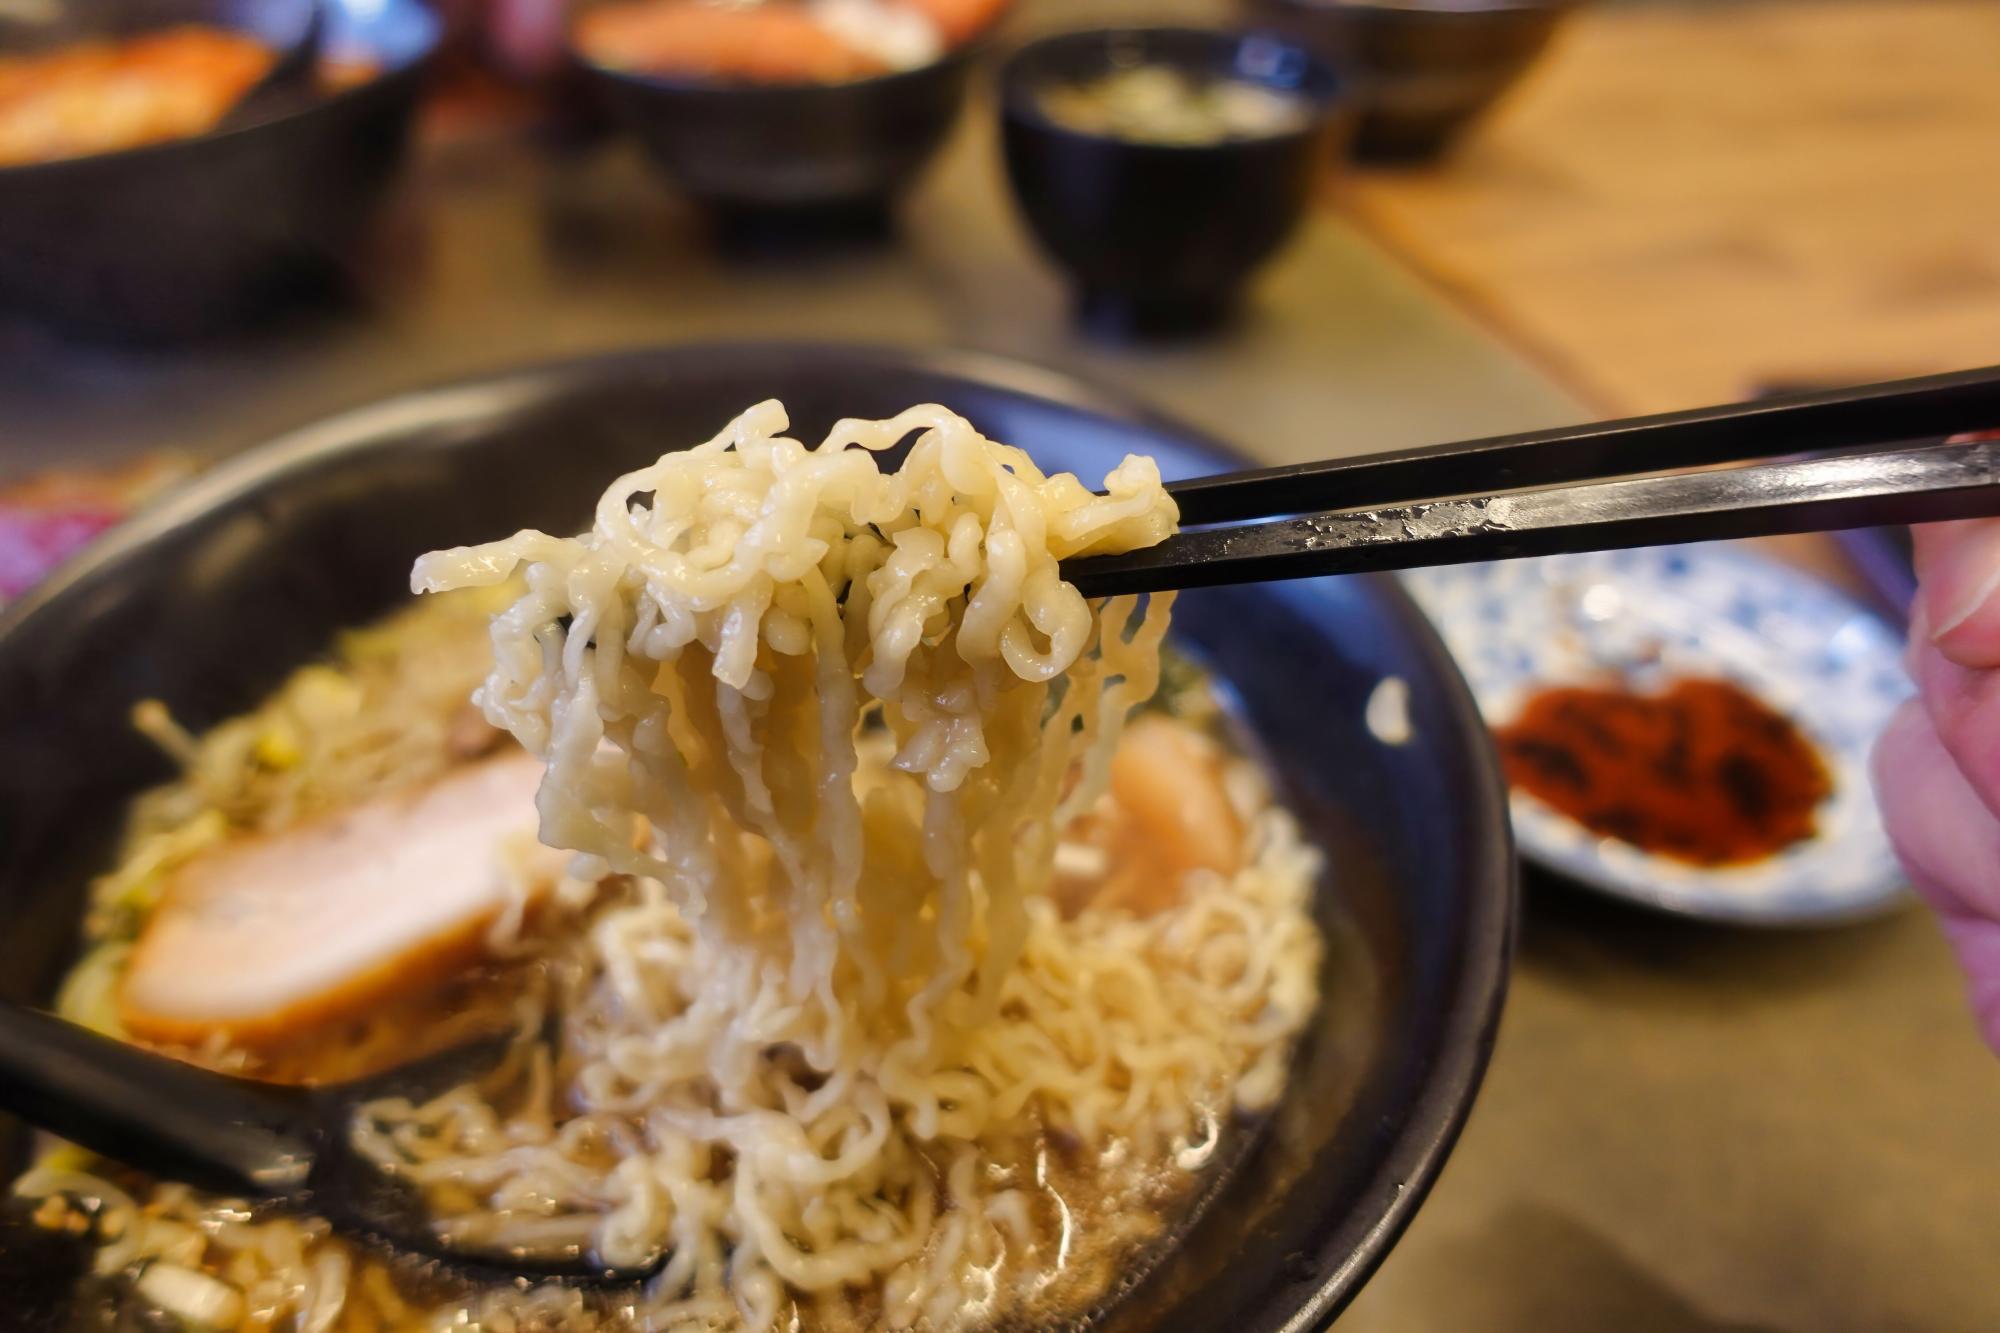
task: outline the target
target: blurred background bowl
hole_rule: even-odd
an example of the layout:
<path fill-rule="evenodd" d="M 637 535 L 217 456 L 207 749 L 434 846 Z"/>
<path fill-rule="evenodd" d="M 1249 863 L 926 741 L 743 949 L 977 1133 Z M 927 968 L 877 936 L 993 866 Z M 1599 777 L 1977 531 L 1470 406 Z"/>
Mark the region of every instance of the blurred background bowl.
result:
<path fill-rule="evenodd" d="M 638 138 L 655 164 L 676 188 L 726 221 L 777 225 L 874 227 L 886 221 L 889 208 L 936 155 L 960 113 L 979 42 L 949 48 L 935 61 L 915 68 L 842 82 L 765 84 L 635 72 L 598 64 L 571 47 L 584 78 L 616 120 Z"/>
<path fill-rule="evenodd" d="M 1042 248 L 1071 275 L 1084 326 L 1107 335 L 1168 335 L 1203 331 L 1228 317 L 1245 280 L 1297 230 L 1343 124 L 1339 83 L 1332 71 L 1297 44 L 1266 33 L 1163 27 L 1090 30 L 1060 34 L 1027 44 L 1007 61 L 1000 75 L 1005 160 L 1016 202 Z M 1279 132 L 1192 144 L 1157 143 L 1079 131 L 1054 122 L 1039 103 L 1042 91 L 1120 70 L 1162 64 L 1200 79 L 1241 80 L 1302 99 L 1307 114 L 1299 125 Z"/>
<path fill-rule="evenodd" d="M 205 25 L 229 28 L 252 36 L 276 52 L 285 53 L 313 35 L 319 0 L 18 0 L 0 7 L 0 56 L 47 52 L 85 41 L 131 37 L 184 25 Z"/>
<path fill-rule="evenodd" d="M 0 168 L 0 308 L 81 336 L 121 342 L 162 343 L 231 329 L 329 286 L 385 191 L 405 146 L 424 64 L 437 43 L 439 21 L 420 0 L 325 0 L 323 46 L 329 61 L 372 66 L 368 76 L 262 121 L 116 152 Z M 202 21 L 259 34 L 256 15 L 275 11 L 260 3 L 216 0 Z"/>
<path fill-rule="evenodd" d="M 1436 156 L 1500 98 L 1540 56 L 1558 26 L 1582 0 L 1245 0 L 1245 13 L 1255 21 L 1296 38 L 1351 79 L 1360 114 L 1354 142 L 1355 156 L 1371 161 L 1413 161 Z"/>

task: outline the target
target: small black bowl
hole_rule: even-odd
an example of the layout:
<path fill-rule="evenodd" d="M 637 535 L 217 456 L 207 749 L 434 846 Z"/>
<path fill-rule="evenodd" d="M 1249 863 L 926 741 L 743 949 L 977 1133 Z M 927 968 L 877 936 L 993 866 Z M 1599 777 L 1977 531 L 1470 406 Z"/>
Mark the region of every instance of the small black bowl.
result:
<path fill-rule="evenodd" d="M 682 192 L 726 221 L 780 233 L 793 229 L 878 230 L 887 223 L 891 203 L 935 156 L 960 112 L 978 44 L 955 45 L 932 64 L 841 83 L 754 84 L 640 73 L 603 66 L 571 48 L 586 81 L 616 118 L 640 140 L 657 166 Z"/>
<path fill-rule="evenodd" d="M 1111 336 L 1175 335 L 1206 331 L 1230 315 L 1245 279 L 1293 234 L 1304 215 L 1341 124 L 1338 79 L 1299 45 L 1269 34 L 1163 27 L 1074 31 L 1030 43 L 1009 59 L 1000 75 L 1005 161 L 1018 205 L 1041 245 L 1075 280 L 1079 317 L 1087 329 Z M 1050 120 L 1038 102 L 1043 89 L 1150 63 L 1164 64 L 1195 76 L 1253 82 L 1304 99 L 1311 113 L 1301 126 L 1276 133 L 1191 145 L 1152 143 L 1077 131 Z"/>
<path fill-rule="evenodd" d="M 21 314 L 69 333 L 114 342 L 157 344 L 218 333 L 327 287 L 386 187 L 406 141 L 424 65 L 438 38 L 439 20 L 420 0 L 326 0 L 326 49 L 335 55 L 362 54 L 381 66 L 375 77 L 266 119 L 204 135 L 115 152 L 0 169 L 0 312 Z M 254 31 L 255 4 L 217 0 L 207 21 Z"/>
<path fill-rule="evenodd" d="M 1355 156 L 1370 161 L 1419 161 L 1436 156 L 1502 96 L 1543 52 L 1558 25 L 1581 0 L 1245 0 L 1246 12 L 1256 21 L 1300 40 L 1351 78 L 1361 113 L 1354 143 Z"/>

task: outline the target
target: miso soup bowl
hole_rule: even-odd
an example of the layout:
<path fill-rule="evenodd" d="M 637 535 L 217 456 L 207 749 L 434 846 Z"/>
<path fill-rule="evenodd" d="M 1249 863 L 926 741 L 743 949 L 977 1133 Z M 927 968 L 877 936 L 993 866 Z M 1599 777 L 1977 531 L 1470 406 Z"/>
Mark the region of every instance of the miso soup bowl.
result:
<path fill-rule="evenodd" d="M 1341 88 L 1333 72 L 1297 44 L 1268 33 L 1162 27 L 1069 32 L 1030 43 L 1008 59 L 999 76 L 1005 164 L 1019 212 L 1042 249 L 1071 279 L 1079 319 L 1089 329 L 1110 336 L 1203 333 L 1228 319 L 1248 278 L 1292 237 L 1303 220 L 1345 125 Z M 1276 132 L 1195 144 L 1158 143 L 1074 129 L 1050 117 L 1041 98 L 1052 86 L 1081 83 L 1123 69 L 1157 63 L 1197 78 L 1242 80 L 1298 100 L 1304 114 L 1297 125 Z"/>

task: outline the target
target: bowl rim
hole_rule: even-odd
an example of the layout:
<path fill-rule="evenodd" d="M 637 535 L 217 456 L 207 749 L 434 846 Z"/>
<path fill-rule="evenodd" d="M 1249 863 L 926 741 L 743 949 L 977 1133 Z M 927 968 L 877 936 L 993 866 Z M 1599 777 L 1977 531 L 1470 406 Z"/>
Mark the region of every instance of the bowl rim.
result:
<path fill-rule="evenodd" d="M 708 95 L 720 100 L 753 96 L 805 99 L 833 92 L 863 93 L 911 84 L 975 63 L 994 46 L 994 35 L 1014 3 L 1007 0 L 979 29 L 946 47 L 935 59 L 916 66 L 839 81 L 738 82 L 690 75 L 659 74 L 607 65 L 587 55 L 576 43 L 577 23 L 592 5 L 576 5 L 563 23 L 561 47 L 564 58 L 587 75 L 647 90 L 686 96 Z"/>
<path fill-rule="evenodd" d="M 361 98 L 394 81 L 420 78 L 442 47 L 445 25 L 432 0 L 399 0 L 424 14 L 430 26 L 420 49 L 399 64 L 385 66 L 363 81 L 339 88 L 306 104 L 253 123 L 106 151 L 10 165 L 0 164 L 0 187 L 97 170 L 111 170 L 133 161 L 168 159 L 177 154 L 202 150 L 212 144 L 231 143 L 291 126 L 330 107 Z M 326 5 L 338 0 L 320 0 Z"/>
<path fill-rule="evenodd" d="M 1032 38 L 1013 47 L 994 73 L 1002 119 L 1074 143 L 1095 145 L 1105 149 L 1186 158 L 1310 141 L 1325 131 L 1351 102 L 1352 85 L 1345 75 L 1293 36 L 1262 25 L 1134 24 L 1072 28 Z M 1188 38 L 1239 48 L 1250 39 L 1264 40 L 1287 49 L 1326 84 L 1327 91 L 1281 90 L 1310 106 L 1311 114 L 1295 127 L 1266 133 L 1232 136 L 1201 143 L 1156 142 L 1083 130 L 1053 120 L 1032 95 L 1031 76 L 1022 69 L 1026 61 L 1049 48 L 1070 45 L 1092 45 L 1121 38 L 1145 40 L 1159 37 Z"/>
<path fill-rule="evenodd" d="M 157 498 L 97 539 L 0 612 L 0 641 L 19 634 L 52 601 L 174 533 L 292 473 L 347 455 L 395 446 L 396 432 L 535 403 L 551 387 L 669 361 L 828 360 L 864 371 L 886 367 L 952 378 L 1155 431 L 1232 461 L 1247 461 L 1239 449 L 1132 396 L 1053 367 L 971 349 L 879 343 L 743 339 L 655 344 L 565 358 L 523 361 L 355 402 L 263 439 Z M 1450 814 L 1476 851 L 1468 860 L 1464 945 L 1437 1026 L 1436 1058 L 1347 1215 L 1314 1238 L 1317 1253 L 1335 1258 L 1300 1295 L 1283 1326 L 1288 1331 L 1323 1327 L 1348 1304 L 1394 1246 L 1432 1189 L 1468 1118 L 1493 1052 L 1516 948 L 1519 876 L 1498 756 L 1463 675 L 1430 621 L 1392 576 L 1360 575 L 1433 670 L 1445 707 L 1436 724 L 1466 737 L 1473 756 L 1465 776 L 1476 798 Z"/>

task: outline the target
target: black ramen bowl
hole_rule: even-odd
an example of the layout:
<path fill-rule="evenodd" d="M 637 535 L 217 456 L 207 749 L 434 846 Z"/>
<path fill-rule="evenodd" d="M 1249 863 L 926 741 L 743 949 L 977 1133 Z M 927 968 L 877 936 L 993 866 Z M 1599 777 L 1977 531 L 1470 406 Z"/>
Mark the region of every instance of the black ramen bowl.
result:
<path fill-rule="evenodd" d="M 977 38 L 920 67 L 837 83 L 755 84 L 641 73 L 601 65 L 571 49 L 583 81 L 614 119 L 638 139 L 654 164 L 678 190 L 728 224 L 741 224 L 769 237 L 825 230 L 871 233 L 884 228 L 894 201 L 935 157 L 960 113 L 979 44 Z"/>
<path fill-rule="evenodd" d="M 118 342 L 159 343 L 218 333 L 328 288 L 338 277 L 402 156 L 425 62 L 437 41 L 439 22 L 421 0 L 325 0 L 324 50 L 335 59 L 362 58 L 378 68 L 368 79 L 238 127 L 121 151 L 0 169 L 0 313 L 22 315 L 73 334 Z M 207 22 L 250 29 L 262 6 L 242 0 L 213 0 Z"/>
<path fill-rule="evenodd" d="M 1295 36 L 1352 78 L 1361 111 L 1353 147 L 1357 157 L 1377 162 L 1416 161 L 1435 157 L 1503 95 L 1542 53 L 1559 24 L 1581 0 L 1245 0 L 1247 14 L 1257 21 Z"/>
<path fill-rule="evenodd" d="M 1304 216 L 1340 128 L 1340 88 L 1332 71 L 1297 45 L 1269 34 L 1183 28 L 1127 28 L 1064 33 L 1029 44 L 1008 60 L 1000 75 L 1005 161 L 1017 204 L 1040 245 L 1073 279 L 1079 316 L 1086 328 L 1112 336 L 1195 333 L 1224 321 L 1247 278 L 1292 236 Z M 1039 100 L 1045 90 L 1141 65 L 1166 65 L 1198 79 L 1245 80 L 1301 101 L 1302 123 L 1279 132 L 1193 144 L 1156 143 L 1083 132 L 1053 121 Z"/>
<path fill-rule="evenodd" d="M 113 532 L 0 617 L 0 913 L 0 995 L 45 1000 L 75 952 L 88 877 L 108 868 L 127 801 L 170 771 L 127 722 L 134 702 L 159 697 L 187 724 L 201 729 L 251 706 L 294 669 L 327 653 L 336 634 L 407 603 L 410 561 L 428 548 L 491 538 L 526 525 L 579 530 L 607 478 L 651 460 L 664 444 L 700 440 L 748 404 L 776 395 L 809 441 L 845 415 L 882 416 L 925 400 L 948 404 L 994 435 L 1094 480 L 1131 450 L 1156 456 L 1168 477 L 1204 474 L 1237 461 L 1210 440 L 1058 374 L 971 355 L 785 345 L 670 348 L 574 362 L 403 396 L 298 430 L 225 465 Z M 1176 1244 L 1135 1265 L 1097 1327 L 1262 1333 L 1318 1327 L 1348 1301 L 1413 1215 L 1454 1141 L 1486 1064 L 1502 1002 L 1514 927 L 1513 864 L 1497 762 L 1463 682 L 1430 627 L 1390 579 L 1360 577 L 1186 593 L 1175 612 L 1175 638 L 1212 668 L 1327 866 L 1315 905 L 1327 941 L 1321 1014 L 1306 1030 L 1284 1102 L 1233 1136 L 1238 1149 Z M 1400 743 L 1378 739 L 1364 719 L 1370 697 L 1390 677 L 1407 686 L 1410 728 Z M 18 1288 L 0 1235 L 0 1291 Z M 44 1237 L 33 1263 L 55 1272 Z"/>

